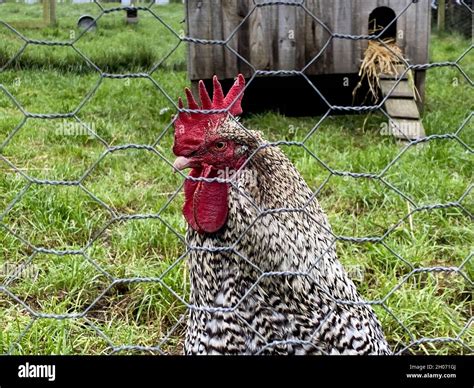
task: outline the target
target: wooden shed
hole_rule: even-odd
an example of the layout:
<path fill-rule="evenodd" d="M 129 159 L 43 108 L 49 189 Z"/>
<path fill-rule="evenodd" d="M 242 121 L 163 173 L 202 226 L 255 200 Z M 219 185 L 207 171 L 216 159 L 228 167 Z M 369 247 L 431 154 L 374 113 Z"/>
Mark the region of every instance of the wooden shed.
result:
<path fill-rule="evenodd" d="M 369 23 L 375 19 L 378 26 L 391 26 L 385 30 L 384 37 L 393 37 L 411 64 L 428 64 L 428 48 L 430 32 L 430 2 L 425 0 L 292 0 L 277 4 L 262 0 L 187 0 L 186 7 L 188 37 L 212 41 L 216 44 L 190 43 L 188 53 L 188 73 L 191 81 L 210 80 L 214 74 L 228 82 L 239 72 L 249 79 L 258 70 L 262 71 L 275 70 L 302 71 L 311 80 L 331 105 L 353 105 L 352 91 L 357 83 L 361 61 L 368 44 L 368 39 L 348 39 L 347 35 L 360 36 L 369 34 Z M 247 92 L 246 103 L 248 109 L 259 110 L 274 106 L 287 113 L 300 114 L 314 113 L 318 106 L 327 111 L 327 104 L 300 74 L 289 72 L 277 80 L 262 73 L 257 75 Z M 416 85 L 421 96 L 424 95 L 424 71 L 417 71 L 415 75 Z M 312 93 L 315 97 L 306 109 L 298 109 L 308 104 L 308 93 Z M 218 43 L 227 40 L 226 46 Z"/>

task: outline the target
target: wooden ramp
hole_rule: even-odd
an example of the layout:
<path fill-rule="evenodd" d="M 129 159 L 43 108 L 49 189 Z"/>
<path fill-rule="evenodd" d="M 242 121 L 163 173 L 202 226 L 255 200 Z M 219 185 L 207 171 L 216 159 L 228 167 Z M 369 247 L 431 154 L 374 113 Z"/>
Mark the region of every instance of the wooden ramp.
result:
<path fill-rule="evenodd" d="M 425 137 L 425 132 L 422 124 L 419 110 L 416 101 L 415 92 L 408 79 L 407 74 L 403 75 L 404 71 L 400 66 L 398 75 L 380 75 L 380 82 L 381 90 L 384 98 L 389 95 L 385 103 L 385 110 L 391 118 L 389 125 L 390 133 L 397 138 L 403 140 L 416 140 Z"/>

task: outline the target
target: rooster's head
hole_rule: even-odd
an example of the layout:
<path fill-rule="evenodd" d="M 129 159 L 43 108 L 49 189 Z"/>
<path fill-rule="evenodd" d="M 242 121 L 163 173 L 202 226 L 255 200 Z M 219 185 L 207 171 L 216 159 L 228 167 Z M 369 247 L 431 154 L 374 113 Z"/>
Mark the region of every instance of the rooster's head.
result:
<path fill-rule="evenodd" d="M 192 113 L 180 111 L 175 122 L 175 135 L 173 151 L 177 158 L 174 163 L 175 170 L 192 169 L 185 183 L 185 203 L 183 209 L 184 216 L 191 227 L 201 233 L 215 233 L 225 225 L 228 214 L 228 196 L 229 184 L 215 181 L 196 180 L 192 178 L 217 178 L 226 179 L 229 171 L 237 171 L 246 162 L 248 146 L 234 136 L 229 135 L 229 129 L 236 122 L 230 116 L 239 116 L 242 112 L 241 104 L 245 83 L 244 77 L 240 74 L 226 96 L 216 75 L 213 79 L 213 96 L 212 101 L 202 80 L 199 83 L 200 107 L 189 88 L 185 90 L 189 109 Z M 179 108 L 183 109 L 183 101 L 179 99 Z M 223 112 L 211 112 L 219 109 Z"/>

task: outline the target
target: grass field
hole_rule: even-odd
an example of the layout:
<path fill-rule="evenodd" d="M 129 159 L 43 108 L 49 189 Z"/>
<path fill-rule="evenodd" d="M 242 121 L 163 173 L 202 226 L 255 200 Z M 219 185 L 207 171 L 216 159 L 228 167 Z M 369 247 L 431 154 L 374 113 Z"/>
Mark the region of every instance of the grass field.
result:
<path fill-rule="evenodd" d="M 18 297 L 19 301 L 0 291 L 0 354 L 57 354 L 130 352 L 129 345 L 159 346 L 172 353 L 180 352 L 184 324 L 177 324 L 186 307 L 175 294 L 187 299 L 187 274 L 182 260 L 170 269 L 187 248 L 181 239 L 186 227 L 181 212 L 182 196 L 178 189 L 184 180 L 162 158 L 146 149 L 118 149 L 103 156 L 107 148 L 129 144 L 152 145 L 171 162 L 172 129 L 168 127 L 175 112 L 171 101 L 156 87 L 157 83 L 175 101 L 187 84 L 185 48 L 171 32 L 150 15 L 143 15 L 138 26 L 124 26 L 123 14 L 111 13 L 100 18 L 98 32 L 82 35 L 75 47 L 106 73 L 152 71 L 152 79 L 104 79 L 71 47 L 28 46 L 21 56 L 11 61 L 23 42 L 0 23 L 0 75 L 0 82 L 26 111 L 36 113 L 67 113 L 86 101 L 77 115 L 85 127 L 73 118 L 42 119 L 30 118 L 15 132 L 25 118 L 7 95 L 0 91 L 0 154 L 27 176 L 42 180 L 77 180 L 86 175 L 82 188 L 71 186 L 31 185 L 0 156 L 0 222 L 0 258 L 0 283 Z M 358 237 L 379 236 L 394 228 L 382 244 L 338 242 L 338 256 L 352 274 L 362 295 L 370 301 L 387 297 L 386 308 L 375 306 L 391 345 L 397 350 L 419 338 L 455 337 L 472 346 L 472 329 L 463 330 L 472 316 L 472 274 L 474 194 L 472 190 L 474 131 L 473 119 L 466 121 L 473 109 L 473 88 L 456 68 L 441 67 L 427 71 L 427 97 L 423 121 L 427 134 L 453 134 L 466 122 L 459 136 L 464 146 L 455 140 L 438 139 L 406 149 L 392 138 L 380 132 L 385 118 L 380 114 L 327 117 L 305 146 L 333 170 L 377 174 L 397 158 L 384 175 L 385 180 L 405 194 L 412 203 L 378 180 L 332 176 L 317 195 L 337 235 Z M 0 4 L 1 18 L 28 38 L 65 41 L 79 36 L 74 22 L 83 14 L 99 15 L 97 5 L 58 4 L 58 27 L 43 27 L 40 5 Z M 269 140 L 302 140 L 321 117 L 288 118 L 273 112 L 245 118 L 243 125 L 263 131 Z M 283 148 L 315 191 L 330 173 L 301 147 Z M 455 35 L 432 36 L 431 62 L 456 60 L 471 43 Z M 184 27 L 182 5 L 154 6 L 153 11 L 179 34 Z M 468 353 L 459 343 L 427 342 L 406 351 L 423 354 Z M 419 272 L 401 282 L 412 270 L 427 267 L 461 267 L 465 277 L 451 272 Z M 459 201 L 462 197 L 463 209 L 452 207 L 416 211 L 411 217 L 403 218 L 416 207 Z M 472 50 L 461 63 L 465 72 L 474 80 L 474 56 Z M 85 319 L 51 319 L 47 314 L 75 314 L 88 309 Z M 120 282 L 109 288 L 113 279 L 159 278 L 164 282 Z M 46 250 L 80 250 L 86 247 L 84 255 L 42 253 Z M 126 216 L 159 214 L 168 226 L 157 218 L 137 219 Z M 26 306 L 47 315 L 34 321 Z M 26 267 L 15 279 L 10 276 L 19 265 Z M 44 248 L 33 256 L 33 246 Z M 111 217 L 122 218 L 110 224 Z M 98 135 L 92 137 L 86 127 Z M 83 100 L 93 90 L 90 100 Z"/>

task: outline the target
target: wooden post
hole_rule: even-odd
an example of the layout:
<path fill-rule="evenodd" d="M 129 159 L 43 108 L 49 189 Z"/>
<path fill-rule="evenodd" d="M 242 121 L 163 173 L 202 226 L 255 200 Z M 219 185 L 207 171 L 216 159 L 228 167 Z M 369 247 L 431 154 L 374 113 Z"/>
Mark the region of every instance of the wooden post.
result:
<path fill-rule="evenodd" d="M 43 0 L 43 19 L 45 24 L 48 25 L 49 25 L 50 6 L 50 4 L 49 0 Z"/>
<path fill-rule="evenodd" d="M 55 25 L 56 23 L 56 0 L 43 0 L 43 18 L 45 25 L 50 26 Z"/>
<path fill-rule="evenodd" d="M 445 18 L 446 4 L 446 0 L 438 0 L 438 18 L 437 23 L 438 31 L 440 32 L 444 32 L 445 28 Z"/>
<path fill-rule="evenodd" d="M 56 17 L 56 0 L 50 0 L 50 21 L 51 25 L 56 25 L 57 20 Z"/>

